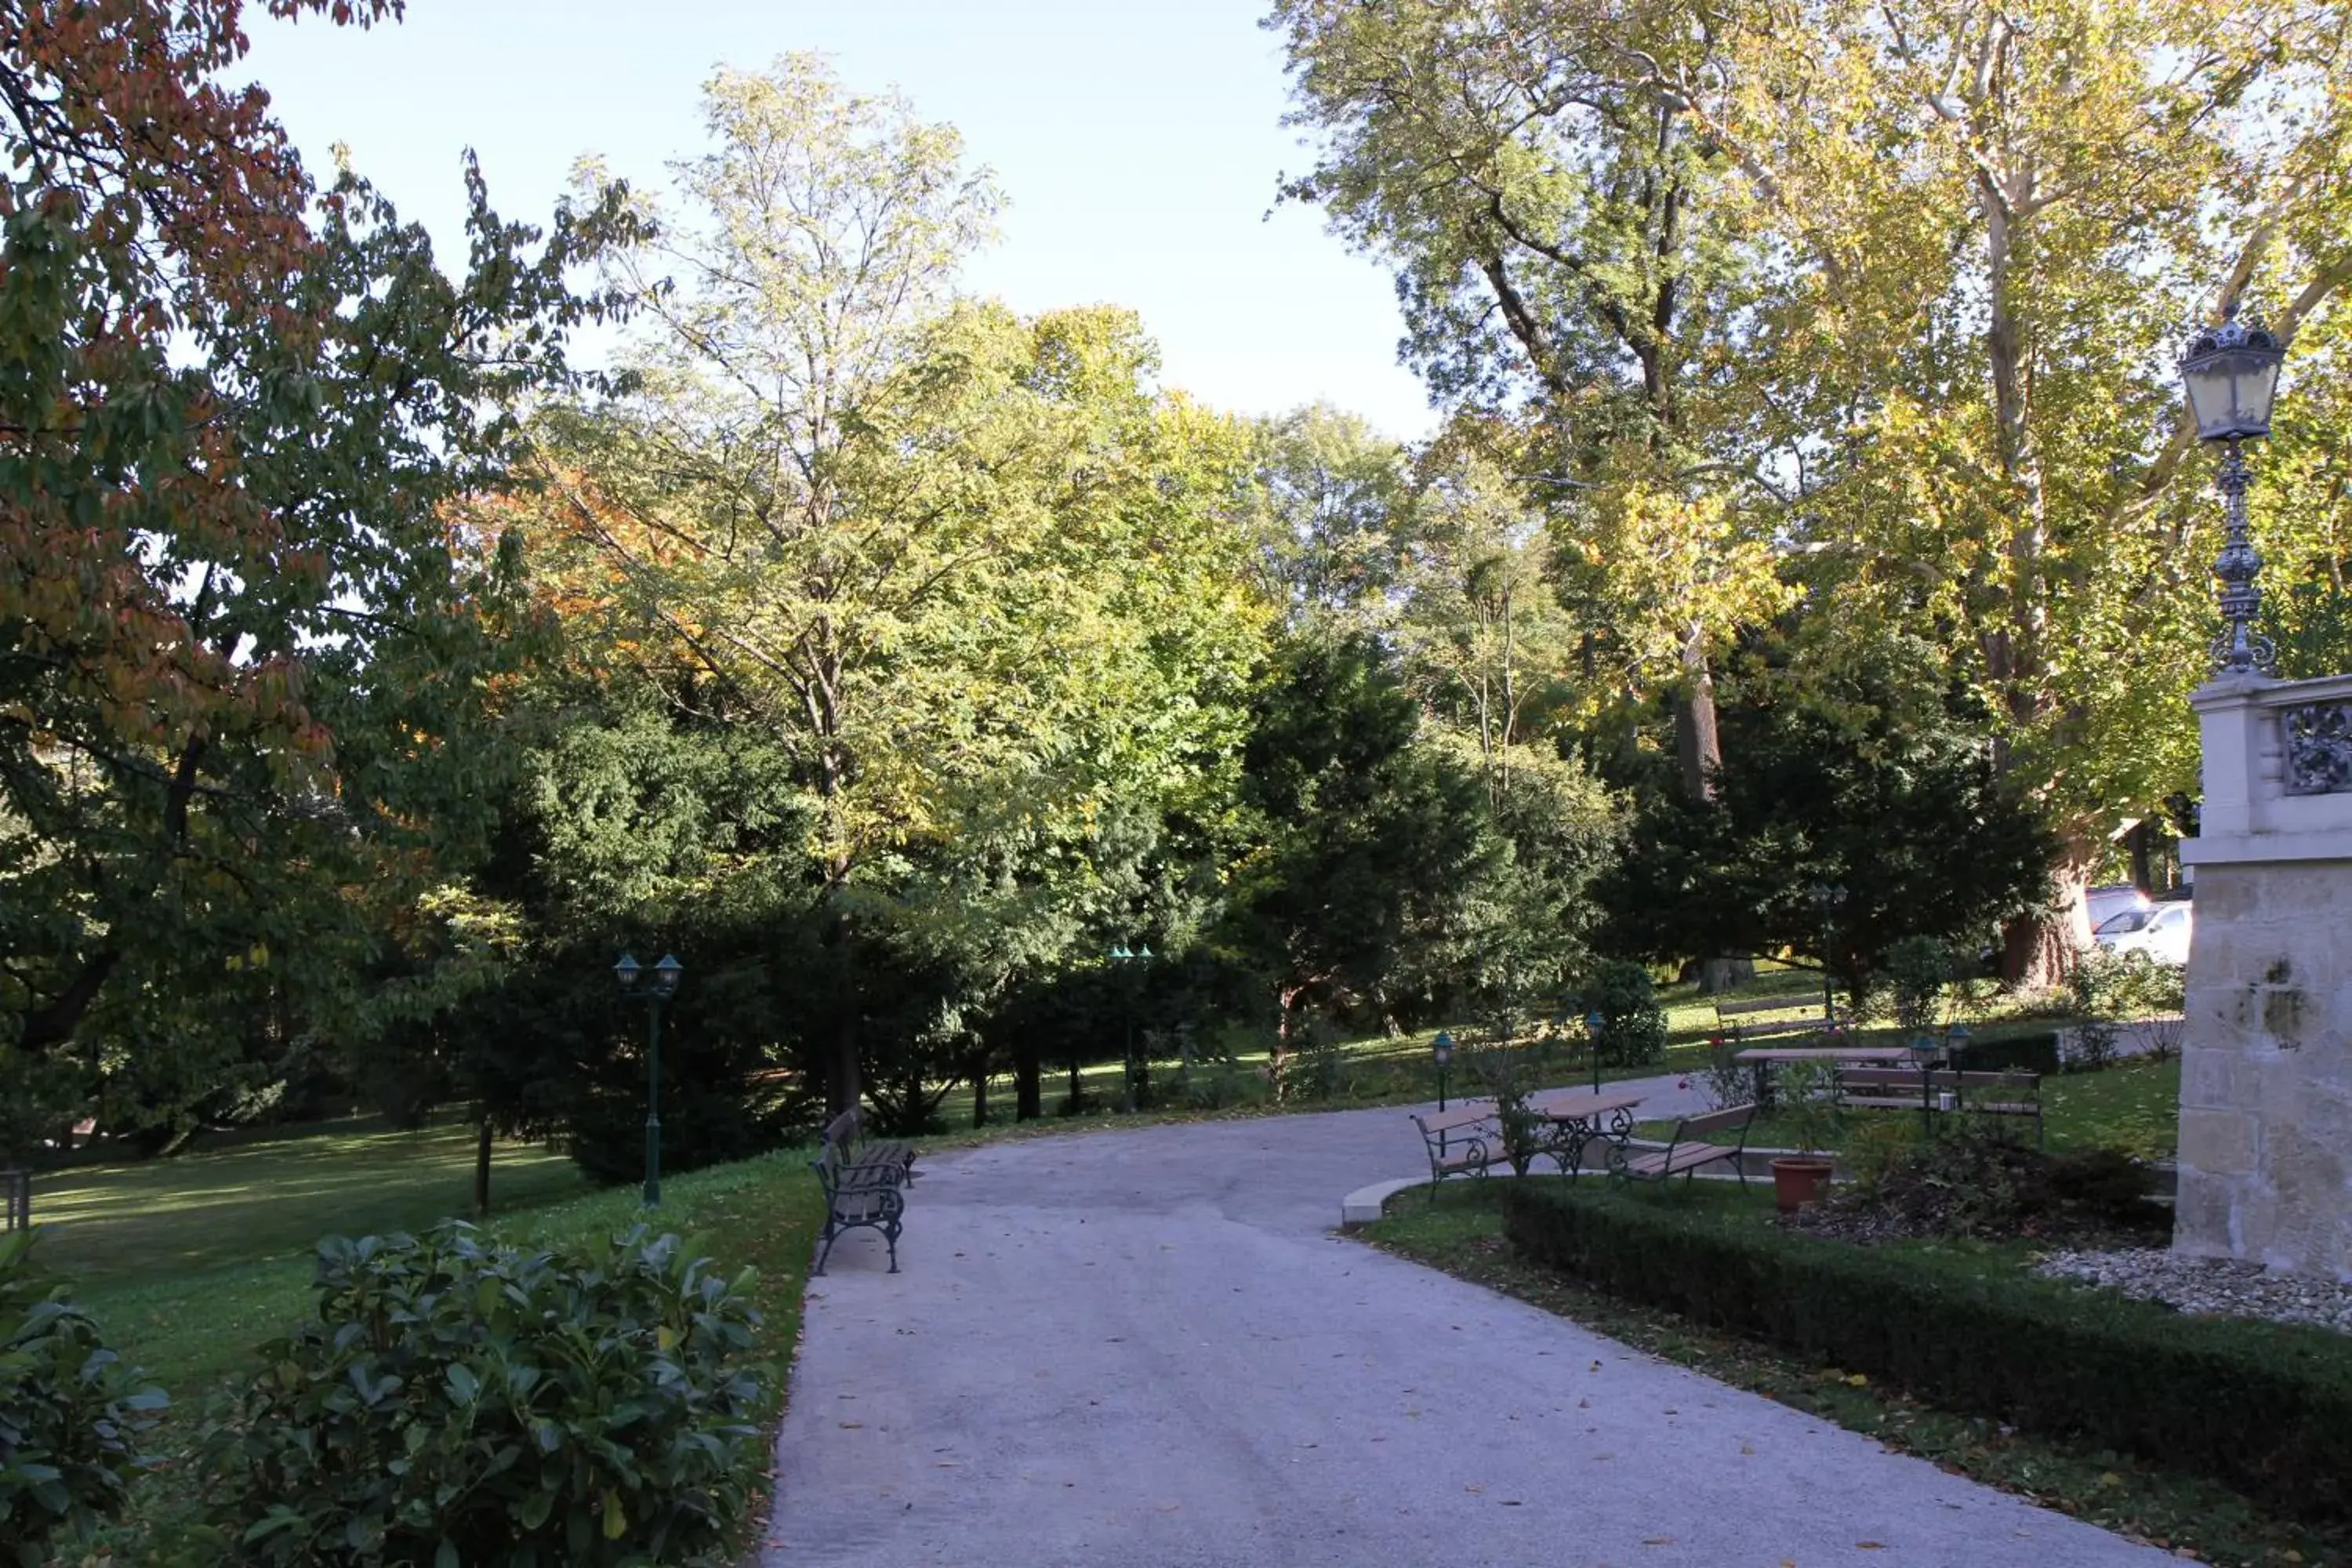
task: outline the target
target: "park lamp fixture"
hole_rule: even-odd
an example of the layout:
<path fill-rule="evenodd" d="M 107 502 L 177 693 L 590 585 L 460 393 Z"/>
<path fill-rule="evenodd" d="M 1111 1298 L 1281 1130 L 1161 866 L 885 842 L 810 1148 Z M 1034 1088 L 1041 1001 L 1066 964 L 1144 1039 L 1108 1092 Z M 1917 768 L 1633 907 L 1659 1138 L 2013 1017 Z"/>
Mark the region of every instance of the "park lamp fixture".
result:
<path fill-rule="evenodd" d="M 2235 300 L 2226 306 L 2221 325 L 2194 334 L 2179 365 L 2200 439 L 2227 444 L 2216 484 L 2225 502 L 2225 540 L 2213 569 L 2221 584 L 2218 599 L 2224 625 L 2211 649 L 2216 675 L 2273 674 L 2275 666 L 2275 644 L 2253 631 L 2262 595 L 2254 582 L 2263 563 L 2249 540 L 2245 498 L 2252 480 L 2241 450 L 2241 441 L 2266 437 L 2284 347 L 2279 337 L 2259 324 L 2240 323 Z"/>
<path fill-rule="evenodd" d="M 1449 1031 L 1441 1028 L 1432 1041 L 1432 1053 L 1439 1081 L 1439 1109 L 1442 1115 L 1447 1108 L 1447 1075 L 1453 1055 L 1454 1042 Z"/>
<path fill-rule="evenodd" d="M 642 998 L 649 1008 L 648 1075 L 648 1110 L 646 1125 L 645 1173 L 642 1202 L 650 1209 L 660 1205 L 660 1151 L 661 1125 L 658 1113 L 660 1072 L 661 1006 L 675 995 L 683 973 L 683 966 L 674 955 L 667 954 L 653 966 L 650 982 L 641 990 L 638 983 L 645 971 L 633 955 L 625 952 L 612 968 L 625 998 Z"/>
<path fill-rule="evenodd" d="M 675 994 L 683 973 L 683 966 L 674 955 L 665 955 L 652 969 L 652 980 L 647 991 L 639 992 L 637 983 L 646 971 L 631 955 L 625 952 L 613 968 L 623 994 L 627 996 L 647 996 L 656 1000 L 667 1000 Z"/>
<path fill-rule="evenodd" d="M 2237 306 L 2234 301 L 2226 307 L 2222 324 L 2196 333 L 2180 360 L 2179 369 L 2200 440 L 2235 440 L 2267 437 L 2275 390 L 2284 350 L 2280 339 L 2258 323 L 2240 323 Z"/>

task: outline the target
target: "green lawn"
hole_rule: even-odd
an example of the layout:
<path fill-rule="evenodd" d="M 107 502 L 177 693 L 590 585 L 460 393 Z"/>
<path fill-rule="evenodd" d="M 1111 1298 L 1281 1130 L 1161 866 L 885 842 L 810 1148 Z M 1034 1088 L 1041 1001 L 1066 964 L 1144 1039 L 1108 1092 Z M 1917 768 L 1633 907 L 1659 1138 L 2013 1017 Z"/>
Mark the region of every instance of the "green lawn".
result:
<path fill-rule="evenodd" d="M 2102 1071 L 2043 1077 L 2041 1087 L 2046 1146 L 2053 1150 L 2105 1146 L 2117 1147 L 2145 1159 L 2168 1158 L 2176 1148 L 2180 1063 L 2129 1058 Z M 1830 1141 L 1832 1149 L 1842 1149 L 1862 1129 L 1895 1123 L 1916 1125 L 1916 1113 L 1868 1110 L 1846 1114 Z M 1792 1148 L 1799 1142 L 1784 1121 L 1769 1114 L 1759 1116 L 1750 1128 L 1748 1142 L 1761 1148 Z M 1635 1135 L 1662 1142 L 1675 1130 L 1671 1120 L 1638 1122 Z"/>
<path fill-rule="evenodd" d="M 306 1253 L 325 1231 L 352 1235 L 423 1226 L 469 1207 L 476 1136 L 468 1125 L 450 1124 L 404 1132 L 356 1121 L 221 1151 L 122 1164 L 73 1167 L 36 1177 L 35 1211 L 45 1230 L 41 1254 L 49 1266 L 93 1286 L 193 1275 L 230 1264 Z M 492 1207 L 499 1212 L 530 1207 L 586 1192 L 588 1184 L 567 1157 L 536 1146 L 501 1143 L 492 1166 Z"/>

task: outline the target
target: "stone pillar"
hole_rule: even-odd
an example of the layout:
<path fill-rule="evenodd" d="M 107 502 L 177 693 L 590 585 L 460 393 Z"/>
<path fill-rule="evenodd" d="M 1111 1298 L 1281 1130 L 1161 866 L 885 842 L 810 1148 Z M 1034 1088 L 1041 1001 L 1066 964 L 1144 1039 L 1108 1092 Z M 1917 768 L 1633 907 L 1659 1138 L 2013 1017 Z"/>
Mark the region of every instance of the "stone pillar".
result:
<path fill-rule="evenodd" d="M 2241 674 L 2211 681 L 2191 697 L 2202 731 L 2204 795 L 2199 837 L 2180 845 L 2193 880 L 2195 924 L 2188 971 L 2175 1248 L 2185 1254 L 2256 1261 L 2275 1268 L 2352 1281 L 2352 676 L 2291 683 Z"/>

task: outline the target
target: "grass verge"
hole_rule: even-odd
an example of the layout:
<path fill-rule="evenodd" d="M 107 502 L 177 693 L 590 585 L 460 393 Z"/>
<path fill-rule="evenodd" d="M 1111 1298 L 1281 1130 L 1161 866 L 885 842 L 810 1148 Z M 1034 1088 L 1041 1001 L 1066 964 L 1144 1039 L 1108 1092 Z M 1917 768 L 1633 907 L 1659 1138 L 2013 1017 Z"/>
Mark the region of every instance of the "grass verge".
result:
<path fill-rule="evenodd" d="M 1999 1422 L 1946 1412 L 1863 1376 L 1699 1325 L 1675 1314 L 1620 1300 L 1517 1258 L 1504 1237 L 1500 1204 L 1505 1183 L 1452 1183 L 1432 1206 L 1423 1189 L 1409 1189 L 1391 1200 L 1385 1218 L 1358 1233 L 1367 1243 L 1561 1315 L 1620 1342 L 1877 1439 L 1891 1448 L 1926 1458 L 1948 1471 L 2000 1488 L 2127 1536 L 2210 1563 L 2262 1565 L 2352 1562 L 2352 1528 L 2317 1526 L 2278 1516 L 2227 1487 L 2126 1456 L 2009 1429 Z M 1695 1188 L 1708 1204 L 1735 1204 L 1736 1197 Z"/>
<path fill-rule="evenodd" d="M 118 1276 L 75 1294 L 98 1319 L 114 1347 L 170 1393 L 173 1405 L 146 1447 L 163 1461 L 136 1482 L 123 1517 L 102 1538 L 94 1563 L 173 1561 L 172 1544 L 196 1508 L 190 1457 L 208 1405 L 227 1380 L 253 1364 L 253 1349 L 293 1326 L 311 1307 L 309 1256 L 284 1256 L 275 1226 L 262 1237 L 272 1253 L 189 1273 L 163 1270 L 145 1279 Z M 753 1353 L 771 1366 L 775 1402 L 762 1421 L 772 1429 L 800 1333 L 803 1293 L 824 1204 L 802 1150 L 665 1179 L 663 1208 L 648 1216 L 633 1188 L 604 1189 L 498 1217 L 484 1227 L 492 1236 L 530 1246 L 563 1249 L 641 1223 L 683 1235 L 693 1251 L 711 1257 L 730 1272 L 748 1264 L 760 1271 L 752 1297 L 763 1321 Z M 310 1236 L 423 1229 L 456 1205 L 414 1201 L 403 1214 L 369 1205 L 361 1217 L 391 1219 L 391 1224 L 345 1225 L 314 1212 L 305 1220 L 281 1219 L 278 1226 L 315 1226 Z M 746 1532 L 746 1552 L 759 1539 L 763 1519 Z M 131 1224 L 127 1217 L 91 1224 Z"/>
<path fill-rule="evenodd" d="M 2042 1077 L 2040 1089 L 2046 1146 L 2053 1152 L 2104 1147 L 2120 1149 L 2142 1159 L 2169 1158 L 2176 1150 L 2181 1063 L 2177 1059 L 2126 1058 L 2100 1071 L 2080 1071 Z M 1857 1134 L 1874 1127 L 1916 1132 L 1921 1120 L 1916 1110 L 1851 1110 L 1841 1116 L 1828 1142 L 1832 1150 L 1843 1150 Z M 1748 1144 L 1757 1148 L 1794 1148 L 1801 1141 L 1784 1119 L 1767 1112 L 1759 1115 L 1749 1128 Z M 1662 1142 L 1672 1135 L 1676 1124 L 1673 1120 L 1652 1120 L 1636 1123 L 1636 1136 Z"/>

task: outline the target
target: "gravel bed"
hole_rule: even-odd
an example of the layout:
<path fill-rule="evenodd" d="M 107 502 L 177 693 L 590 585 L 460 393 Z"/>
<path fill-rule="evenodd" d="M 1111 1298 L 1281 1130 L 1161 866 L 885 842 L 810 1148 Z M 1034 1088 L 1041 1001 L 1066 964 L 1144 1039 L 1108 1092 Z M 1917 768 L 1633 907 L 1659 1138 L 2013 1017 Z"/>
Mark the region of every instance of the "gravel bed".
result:
<path fill-rule="evenodd" d="M 2278 1322 L 2313 1324 L 2352 1334 L 2352 1287 L 2321 1279 L 2268 1271 L 2257 1263 L 2177 1257 L 2165 1248 L 2053 1251 L 2037 1264 L 2038 1273 L 2092 1283 L 2139 1299 L 2158 1300 L 2189 1313 L 2258 1318 Z"/>

